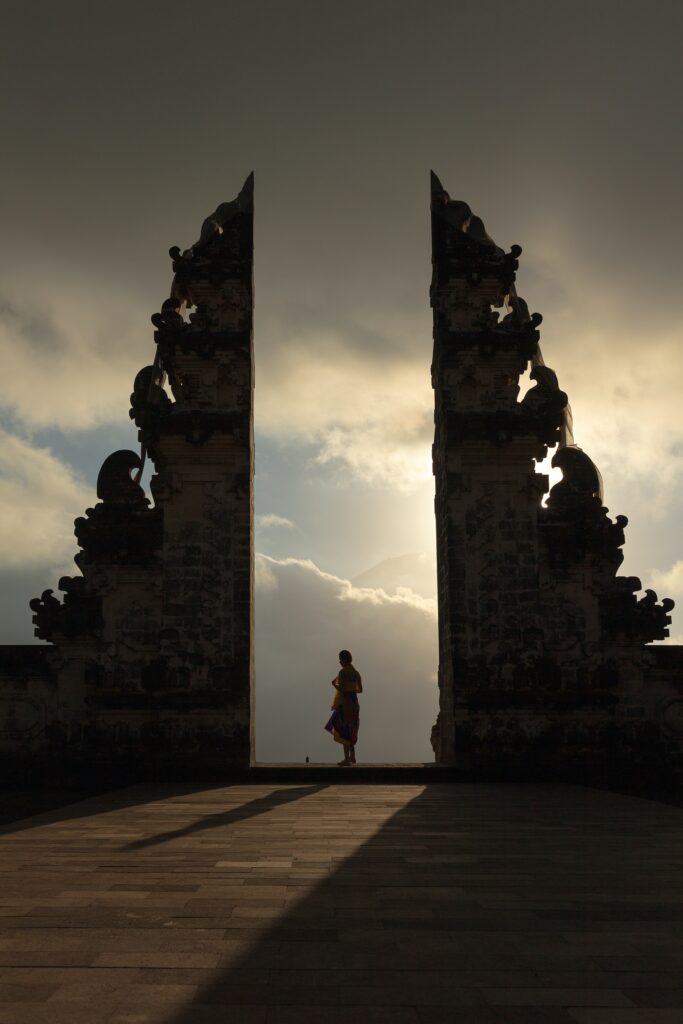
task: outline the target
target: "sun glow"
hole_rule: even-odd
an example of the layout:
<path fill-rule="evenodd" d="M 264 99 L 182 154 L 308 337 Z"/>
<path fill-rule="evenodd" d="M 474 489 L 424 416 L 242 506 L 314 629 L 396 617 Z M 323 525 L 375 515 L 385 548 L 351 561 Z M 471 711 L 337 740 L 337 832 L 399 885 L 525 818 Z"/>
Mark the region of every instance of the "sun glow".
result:
<path fill-rule="evenodd" d="M 550 489 L 561 480 L 563 475 L 560 469 L 552 466 L 552 460 L 557 451 L 557 446 L 548 450 L 548 453 L 544 459 L 540 461 L 536 461 L 535 468 L 536 473 L 549 476 L 549 488 L 542 500 L 542 505 L 544 508 L 547 504 Z"/>

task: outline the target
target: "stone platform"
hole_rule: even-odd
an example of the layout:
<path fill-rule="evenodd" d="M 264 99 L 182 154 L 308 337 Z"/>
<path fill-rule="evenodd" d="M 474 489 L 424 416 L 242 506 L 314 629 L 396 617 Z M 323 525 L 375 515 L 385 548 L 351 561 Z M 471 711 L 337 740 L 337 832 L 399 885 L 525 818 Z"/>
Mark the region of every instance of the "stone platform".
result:
<path fill-rule="evenodd" d="M 3 827 L 0 831 L 0 1024 L 452 1024 L 682 1024 L 683 1009 L 683 810 L 657 802 L 569 786 L 356 784 L 345 782 L 282 784 L 259 782 L 224 787 L 134 786 Z"/>

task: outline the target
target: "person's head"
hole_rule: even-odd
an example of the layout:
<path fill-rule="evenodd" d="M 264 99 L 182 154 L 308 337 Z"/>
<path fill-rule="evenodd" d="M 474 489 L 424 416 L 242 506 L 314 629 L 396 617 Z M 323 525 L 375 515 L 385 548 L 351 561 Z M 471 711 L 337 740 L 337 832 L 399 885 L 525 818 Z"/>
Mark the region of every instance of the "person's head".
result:
<path fill-rule="evenodd" d="M 346 650 L 339 651 L 339 659 L 340 663 L 344 668 L 352 663 L 352 656 L 350 652 Z"/>

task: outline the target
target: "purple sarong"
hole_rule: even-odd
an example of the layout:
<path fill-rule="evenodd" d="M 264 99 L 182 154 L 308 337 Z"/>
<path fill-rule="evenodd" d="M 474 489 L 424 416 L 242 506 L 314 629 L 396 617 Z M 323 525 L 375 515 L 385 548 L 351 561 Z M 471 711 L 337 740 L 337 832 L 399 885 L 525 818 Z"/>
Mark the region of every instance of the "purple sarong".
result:
<path fill-rule="evenodd" d="M 339 707 L 334 709 L 325 729 L 331 733 L 335 741 L 341 744 L 349 746 L 355 746 L 358 737 L 359 725 L 359 704 L 357 695 L 353 693 L 344 693 Z"/>

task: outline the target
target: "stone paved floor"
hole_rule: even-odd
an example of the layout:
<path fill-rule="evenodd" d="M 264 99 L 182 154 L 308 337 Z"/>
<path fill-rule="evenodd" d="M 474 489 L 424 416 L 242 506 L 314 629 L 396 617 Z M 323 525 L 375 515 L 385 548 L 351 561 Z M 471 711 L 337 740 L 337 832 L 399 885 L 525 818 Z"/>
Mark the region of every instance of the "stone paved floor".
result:
<path fill-rule="evenodd" d="M 457 785 L 256 785 L 217 788 L 132 787 L 0 829 L 0 1024 L 318 1024 L 683 1024 L 683 810 L 665 804 L 572 787 Z"/>

